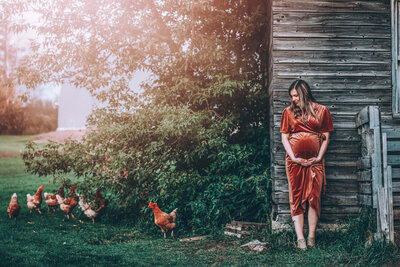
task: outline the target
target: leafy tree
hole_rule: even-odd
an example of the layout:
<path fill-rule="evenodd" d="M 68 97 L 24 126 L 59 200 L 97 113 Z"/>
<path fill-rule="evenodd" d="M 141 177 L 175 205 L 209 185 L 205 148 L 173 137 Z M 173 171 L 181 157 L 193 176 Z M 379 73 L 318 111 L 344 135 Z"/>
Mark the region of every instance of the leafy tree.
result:
<path fill-rule="evenodd" d="M 51 144 L 43 149 L 31 144 L 27 147 L 24 157 L 28 170 L 42 175 L 51 174 L 57 176 L 72 171 L 82 180 L 78 188 L 91 195 L 97 187 L 107 187 L 113 192 L 112 196 L 120 205 L 149 221 L 149 210 L 146 206 L 149 200 L 156 201 L 165 211 L 179 206 L 180 223 L 185 229 L 204 231 L 211 228 L 217 228 L 231 219 L 266 220 L 268 211 L 268 182 L 266 171 L 269 162 L 267 96 L 265 88 L 266 43 L 265 39 L 267 18 L 265 1 L 258 0 L 158 1 L 149 0 L 125 1 L 95 0 L 91 1 L 75 0 L 43 1 L 37 2 L 45 22 L 36 29 L 40 37 L 33 47 L 36 51 L 19 70 L 18 80 L 31 88 L 45 81 L 68 82 L 87 89 L 108 105 L 93 112 L 87 124 L 92 129 L 82 143 L 70 141 L 65 144 Z M 144 92 L 139 93 L 128 85 L 138 69 L 153 73 L 153 78 L 143 83 Z"/>

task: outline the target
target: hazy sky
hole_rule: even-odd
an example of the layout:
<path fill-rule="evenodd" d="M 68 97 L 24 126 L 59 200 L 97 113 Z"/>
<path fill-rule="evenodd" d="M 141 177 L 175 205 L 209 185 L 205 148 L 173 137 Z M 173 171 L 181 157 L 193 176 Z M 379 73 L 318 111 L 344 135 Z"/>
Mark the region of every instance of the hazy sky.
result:
<path fill-rule="evenodd" d="M 17 48 L 18 52 L 17 57 L 20 59 L 29 53 L 30 40 L 36 38 L 36 33 L 31 30 L 30 31 L 26 31 L 22 33 L 16 34 L 9 36 L 8 42 L 11 47 Z M 58 97 L 60 94 L 60 87 L 56 85 L 52 84 L 46 84 L 39 87 L 34 90 L 28 90 L 29 94 L 34 97 L 50 101 L 54 103 L 58 101 Z M 23 19 L 28 21 L 33 24 L 38 23 L 38 16 L 31 12 L 25 12 L 23 18 Z M 19 86 L 17 90 L 20 94 L 26 91 L 25 86 Z"/>

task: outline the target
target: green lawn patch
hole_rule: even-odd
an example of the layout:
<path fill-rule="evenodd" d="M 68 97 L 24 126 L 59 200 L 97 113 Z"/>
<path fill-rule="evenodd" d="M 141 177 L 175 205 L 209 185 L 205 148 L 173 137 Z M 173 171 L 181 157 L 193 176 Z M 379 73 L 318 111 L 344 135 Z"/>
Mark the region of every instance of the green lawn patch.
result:
<path fill-rule="evenodd" d="M 4 135 L 0 135 L 0 152 L 21 153 L 24 149 L 26 142 L 31 140 L 33 136 L 27 135 L 28 136 L 22 135 L 24 136 Z"/>

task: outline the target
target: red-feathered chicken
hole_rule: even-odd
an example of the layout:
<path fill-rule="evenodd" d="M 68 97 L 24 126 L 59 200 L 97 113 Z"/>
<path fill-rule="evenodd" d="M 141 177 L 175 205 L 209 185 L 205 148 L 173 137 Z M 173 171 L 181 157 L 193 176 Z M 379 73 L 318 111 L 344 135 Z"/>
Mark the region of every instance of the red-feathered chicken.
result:
<path fill-rule="evenodd" d="M 66 216 L 69 220 L 69 216 L 70 214 L 72 218 L 76 218 L 75 217 L 72 213 L 72 211 L 78 203 L 76 200 L 75 190 L 77 186 L 73 185 L 70 190 L 69 198 L 65 199 L 63 199 L 58 193 L 56 196 L 57 200 L 60 205 L 60 209 L 64 211 L 66 214 Z"/>
<path fill-rule="evenodd" d="M 94 223 L 95 218 L 98 216 L 99 212 L 105 208 L 105 207 L 109 202 L 110 201 L 103 198 L 102 197 L 99 189 L 98 188 L 95 194 L 95 199 L 94 204 L 88 204 L 87 200 L 85 197 L 81 197 L 79 201 L 79 204 L 82 210 L 86 216 L 92 220 L 92 223 Z M 95 206 L 98 202 L 98 206 L 95 210 Z"/>
<path fill-rule="evenodd" d="M 48 212 L 50 212 L 50 206 L 53 210 L 55 213 L 57 206 L 59 206 L 59 203 L 56 196 L 57 194 L 61 196 L 62 200 L 65 197 L 64 188 L 63 184 L 61 184 L 56 194 L 51 194 L 46 192 L 44 193 L 45 201 L 48 207 Z"/>
<path fill-rule="evenodd" d="M 7 209 L 7 213 L 8 213 L 11 220 L 13 216 L 14 217 L 16 221 L 16 219 L 19 213 L 20 209 L 20 205 L 19 205 L 16 193 L 14 193 L 11 198 L 9 205 Z"/>
<path fill-rule="evenodd" d="M 95 204 L 97 204 L 97 207 L 96 212 L 98 213 L 106 207 L 110 202 L 110 200 L 109 199 L 105 199 L 101 196 L 100 189 L 97 189 L 95 195 Z"/>
<path fill-rule="evenodd" d="M 32 196 L 29 194 L 27 194 L 27 205 L 30 210 L 31 213 L 33 209 L 37 209 L 40 214 L 41 214 L 40 207 L 41 209 L 42 197 L 42 192 L 44 188 L 43 185 L 41 185 L 34 196 Z"/>
<path fill-rule="evenodd" d="M 173 229 L 176 227 L 177 209 L 173 210 L 170 214 L 164 213 L 166 212 L 161 211 L 157 204 L 150 201 L 149 203 L 149 207 L 153 210 L 155 224 L 160 227 L 164 235 L 164 238 L 166 238 L 166 232 L 171 229 L 171 237 L 173 237 Z"/>

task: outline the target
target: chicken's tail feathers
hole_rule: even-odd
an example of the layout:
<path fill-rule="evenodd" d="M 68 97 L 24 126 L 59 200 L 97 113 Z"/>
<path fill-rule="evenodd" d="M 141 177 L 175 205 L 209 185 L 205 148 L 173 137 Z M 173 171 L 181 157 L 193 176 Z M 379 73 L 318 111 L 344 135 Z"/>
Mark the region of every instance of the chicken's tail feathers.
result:
<path fill-rule="evenodd" d="M 176 221 L 177 213 L 178 208 L 177 210 L 177 208 L 173 210 L 169 215 L 171 216 L 172 220 L 170 221 L 175 222 Z"/>

